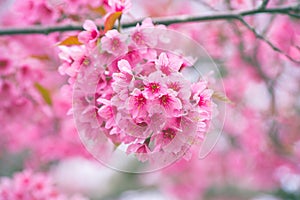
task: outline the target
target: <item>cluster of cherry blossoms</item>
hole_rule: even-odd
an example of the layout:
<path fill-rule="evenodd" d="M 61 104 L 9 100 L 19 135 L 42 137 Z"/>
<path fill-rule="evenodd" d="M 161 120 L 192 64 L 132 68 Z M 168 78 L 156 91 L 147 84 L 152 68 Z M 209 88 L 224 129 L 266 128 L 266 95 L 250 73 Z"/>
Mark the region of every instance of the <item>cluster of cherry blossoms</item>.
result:
<path fill-rule="evenodd" d="M 13 38 L 9 37 L 0 37 L 0 49 L 1 53 L 0 58 L 0 118 L 1 136 L 0 145 L 2 149 L 0 158 L 13 157 L 26 154 L 23 165 L 34 167 L 39 166 L 41 162 L 46 163 L 50 163 L 74 155 L 84 155 L 86 152 L 78 138 L 76 142 L 77 134 L 71 116 L 65 115 L 71 106 L 70 97 L 73 94 L 66 88 L 60 88 L 64 83 L 66 79 L 59 75 L 54 67 L 59 65 L 55 56 L 56 52 L 52 49 L 41 49 L 46 45 L 51 45 L 56 42 L 53 37 L 35 36 L 36 42 L 32 44 L 32 38 L 27 36 Z M 5 161 L 1 161 L 0 165 L 5 163 Z M 30 45 L 30 48 L 26 48 Z"/>
<path fill-rule="evenodd" d="M 181 73 L 187 68 L 193 67 L 193 59 L 189 58 L 182 54 L 170 52 L 159 48 L 162 44 L 171 43 L 163 37 L 163 30 L 167 29 L 163 26 L 154 26 L 150 19 L 145 19 L 142 24 L 138 25 L 127 33 L 121 33 L 116 30 L 109 30 L 102 37 L 93 21 L 86 21 L 84 25 L 85 30 L 79 34 L 78 38 L 84 45 L 72 47 L 62 47 L 60 57 L 64 62 L 60 68 L 61 73 L 70 75 L 69 83 L 73 84 L 80 81 L 89 68 L 96 68 L 98 74 L 95 89 L 95 109 L 91 109 L 91 113 L 96 112 L 99 132 L 99 138 L 103 134 L 117 146 L 124 145 L 127 153 L 135 153 L 140 161 L 150 160 L 155 162 L 158 154 L 165 159 L 171 156 L 178 158 L 184 156 L 189 156 L 188 151 L 191 145 L 198 144 L 204 137 L 210 125 L 213 105 L 212 98 L 213 90 L 209 89 L 207 81 L 200 79 L 194 83 Z M 83 112 L 81 118 L 85 121 L 91 116 L 89 112 Z"/>
<path fill-rule="evenodd" d="M 88 199 L 80 195 L 74 195 L 70 196 L 62 193 L 56 188 L 52 180 L 46 175 L 42 173 L 34 173 L 30 171 L 26 170 L 16 174 L 11 178 L 2 178 L 0 181 L 0 199 L 7 200 L 14 200 L 18 199 L 27 200 L 81 200 L 86 200 Z"/>
<path fill-rule="evenodd" d="M 10 155 L 22 155 L 25 151 L 29 153 L 24 160 L 24 165 L 37 166 L 42 162 L 49 163 L 71 156 L 78 155 L 88 155 L 82 146 L 79 139 L 71 117 L 66 114 L 72 105 L 71 99 L 72 93 L 67 86 L 61 87 L 65 82 L 65 78 L 59 75 L 56 68 L 59 64 L 58 53 L 58 48 L 44 48 L 54 46 L 61 39 L 55 34 L 46 36 L 41 35 L 27 36 L 23 35 L 13 36 L 4 36 L 0 38 L 0 101 L 0 117 L 1 137 L 0 144 L 4 152 Z M 1 27 L 11 27 L 23 25 L 28 26 L 36 24 L 46 25 L 55 24 L 61 24 L 81 21 L 81 17 L 85 19 L 86 17 L 99 18 L 99 10 L 104 9 L 103 15 L 118 11 L 123 9 L 124 13 L 130 6 L 130 1 L 88 1 L 82 0 L 75 3 L 68 0 L 39 0 L 35 1 L 29 0 L 18 0 L 11 2 L 4 0 L 4 7 L 7 2 L 7 7 L 9 8 L 0 20 Z M 80 16 L 76 19 L 75 14 Z M 19 134 L 21 129 L 23 134 Z"/>

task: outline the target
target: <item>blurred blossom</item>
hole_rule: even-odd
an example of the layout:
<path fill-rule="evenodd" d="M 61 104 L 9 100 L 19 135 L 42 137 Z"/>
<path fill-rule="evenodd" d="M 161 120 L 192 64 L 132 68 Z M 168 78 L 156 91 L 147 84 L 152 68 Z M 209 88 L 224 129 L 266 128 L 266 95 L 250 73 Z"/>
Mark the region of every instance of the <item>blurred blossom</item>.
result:
<path fill-rule="evenodd" d="M 108 4 L 113 10 L 113 11 L 117 12 L 121 12 L 125 13 L 129 11 L 130 8 L 132 3 L 131 4 L 131 0 L 108 0 Z"/>
<path fill-rule="evenodd" d="M 54 184 L 51 179 L 47 174 L 39 173 L 34 173 L 30 170 L 26 170 L 15 174 L 12 179 L 8 178 L 0 178 L 0 200 L 14 200 L 18 199 L 27 200 L 58 200 L 88 200 L 88 199 L 80 195 L 76 192 L 71 195 L 67 195 L 61 192 L 60 188 L 55 185 Z"/>

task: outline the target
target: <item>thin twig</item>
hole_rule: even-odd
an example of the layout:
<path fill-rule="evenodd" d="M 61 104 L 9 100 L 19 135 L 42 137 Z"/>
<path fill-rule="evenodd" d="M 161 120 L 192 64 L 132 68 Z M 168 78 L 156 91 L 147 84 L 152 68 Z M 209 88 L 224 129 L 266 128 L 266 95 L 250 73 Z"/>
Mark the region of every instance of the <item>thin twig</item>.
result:
<path fill-rule="evenodd" d="M 121 17 L 122 17 L 121 15 L 119 19 L 118 17 L 118 24 L 117 29 L 119 33 L 121 30 Z"/>
<path fill-rule="evenodd" d="M 262 10 L 266 8 L 268 3 L 269 3 L 269 0 L 263 0 L 263 1 L 259 8 L 260 9 Z"/>
<path fill-rule="evenodd" d="M 293 14 L 295 13 L 288 12 L 287 15 L 289 15 L 291 17 L 295 18 L 299 18 L 300 20 L 300 15 L 298 14 Z"/>
<path fill-rule="evenodd" d="M 238 20 L 242 17 L 260 14 L 264 13 L 267 14 L 276 14 L 287 15 L 298 18 L 298 14 L 294 14 L 300 11 L 300 8 L 299 4 L 294 5 L 274 7 L 275 8 L 261 9 L 253 9 L 244 11 L 216 13 L 192 16 L 188 15 L 174 16 L 159 18 L 153 18 L 154 23 L 166 25 L 191 22 L 197 22 L 217 20 Z M 54 32 L 79 31 L 83 30 L 82 25 L 64 25 L 66 26 L 43 27 L 43 26 L 20 28 L 16 28 L 0 29 L 0 36 L 6 35 L 42 34 L 49 34 Z M 122 28 L 127 28 L 136 26 L 137 23 L 141 23 L 142 20 L 139 20 L 131 22 L 122 24 Z M 100 25 L 99 28 L 103 28 L 103 25 Z"/>
<path fill-rule="evenodd" d="M 276 81 L 278 77 L 274 79 L 272 79 L 266 75 L 264 71 L 262 70 L 261 65 L 258 61 L 257 56 L 257 48 L 253 50 L 253 55 L 246 54 L 244 50 L 244 42 L 242 37 L 242 33 L 240 31 L 237 26 L 233 26 L 234 31 L 240 39 L 239 46 L 240 53 L 243 60 L 251 65 L 256 71 L 265 84 L 267 88 L 269 96 L 270 96 L 270 105 L 269 109 L 271 114 L 271 118 L 270 127 L 268 131 L 268 135 L 272 143 L 276 148 L 276 152 L 280 153 L 285 158 L 289 159 L 287 155 L 283 145 L 280 141 L 278 137 L 279 126 L 277 121 L 276 120 L 277 111 L 276 104 L 276 96 L 275 91 Z"/>
<path fill-rule="evenodd" d="M 232 11 L 233 9 L 233 8 L 231 4 L 231 0 L 226 0 L 225 3 L 226 3 L 227 9 Z"/>
<path fill-rule="evenodd" d="M 259 39 L 268 45 L 275 51 L 283 55 L 290 60 L 296 63 L 300 64 L 300 61 L 293 58 L 282 50 L 276 46 L 271 42 L 263 36 L 256 31 L 255 28 L 254 28 L 247 23 L 242 17 L 240 17 L 238 18 L 241 23 L 247 28 Z"/>
<path fill-rule="evenodd" d="M 220 11 L 214 7 L 210 5 L 206 2 L 202 0 L 198 1 L 199 0 L 193 0 L 197 3 L 198 3 L 207 8 L 210 10 L 215 11 Z"/>

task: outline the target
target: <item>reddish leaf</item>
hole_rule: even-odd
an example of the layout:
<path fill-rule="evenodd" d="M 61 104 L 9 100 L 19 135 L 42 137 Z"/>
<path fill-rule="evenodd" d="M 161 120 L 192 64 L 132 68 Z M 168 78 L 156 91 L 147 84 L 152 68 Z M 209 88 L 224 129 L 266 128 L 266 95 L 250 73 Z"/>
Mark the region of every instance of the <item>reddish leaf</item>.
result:
<path fill-rule="evenodd" d="M 91 7 L 90 5 L 89 9 L 94 12 L 100 15 L 100 16 L 104 16 L 106 13 L 106 11 L 104 7 L 103 6 L 95 7 Z"/>
<path fill-rule="evenodd" d="M 105 22 L 105 25 L 104 32 L 108 32 L 107 31 L 112 29 L 113 28 L 116 21 L 116 20 L 120 19 L 120 18 L 122 14 L 122 12 L 117 12 L 110 14 L 107 18 Z"/>
<path fill-rule="evenodd" d="M 77 36 L 69 36 L 69 37 L 57 44 L 60 46 L 63 46 L 61 45 L 65 46 L 80 45 L 81 45 L 83 44 L 79 41 Z"/>
<path fill-rule="evenodd" d="M 50 60 L 50 59 L 48 55 L 32 55 L 28 57 L 32 58 L 43 61 Z"/>

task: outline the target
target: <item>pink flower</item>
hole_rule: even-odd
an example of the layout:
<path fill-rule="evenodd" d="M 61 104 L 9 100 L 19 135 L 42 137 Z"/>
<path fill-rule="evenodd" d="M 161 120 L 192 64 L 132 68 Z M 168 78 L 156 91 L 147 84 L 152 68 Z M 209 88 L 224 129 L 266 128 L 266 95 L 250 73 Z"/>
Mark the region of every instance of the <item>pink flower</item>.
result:
<path fill-rule="evenodd" d="M 205 81 L 201 81 L 194 84 L 192 86 L 193 99 L 195 102 L 200 108 L 211 109 L 211 105 L 212 101 L 213 90 L 209 89 L 207 89 L 207 84 Z"/>
<path fill-rule="evenodd" d="M 142 91 L 136 88 L 133 91 L 129 100 L 128 107 L 130 111 L 133 118 L 141 118 L 143 119 L 147 117 L 147 113 L 148 101 L 144 95 L 143 95 Z"/>
<path fill-rule="evenodd" d="M 108 4 L 113 10 L 113 11 L 117 12 L 121 12 L 120 11 L 124 13 L 128 12 L 129 8 L 130 10 L 131 4 L 132 6 L 131 0 L 108 0 Z"/>
<path fill-rule="evenodd" d="M 175 137 L 177 133 L 178 132 L 174 129 L 169 127 L 170 128 L 167 128 L 163 129 L 161 133 L 158 135 L 157 135 L 155 139 L 156 139 L 157 146 L 161 147 L 166 145 L 170 143 L 170 141 L 172 141 Z"/>
<path fill-rule="evenodd" d="M 115 92 L 117 93 L 119 98 L 124 100 L 127 99 L 128 95 L 129 87 L 132 86 L 132 82 L 134 78 L 133 75 L 132 69 L 130 65 L 127 60 L 121 59 L 123 60 L 118 61 L 118 68 L 120 71 L 120 73 L 113 73 L 112 77 L 113 77 L 112 87 L 114 91 Z"/>
<path fill-rule="evenodd" d="M 16 74 L 16 78 L 20 81 L 22 82 L 24 87 L 30 87 L 32 84 L 32 82 L 38 82 L 42 79 L 43 75 L 43 74 L 41 69 L 35 69 L 32 67 L 41 63 L 36 62 L 33 60 L 28 60 L 21 66 L 20 66 Z"/>
<path fill-rule="evenodd" d="M 105 128 L 109 129 L 113 127 L 115 124 L 115 119 L 114 108 L 112 106 L 110 101 L 105 99 L 99 98 L 98 97 L 97 102 L 102 104 L 102 105 L 98 110 L 98 115 L 102 118 L 106 120 L 105 123 Z"/>
<path fill-rule="evenodd" d="M 150 155 L 151 151 L 148 146 L 147 144 L 143 143 L 144 144 L 138 143 L 137 144 L 133 144 L 129 145 L 129 147 L 127 149 L 127 153 L 135 153 L 138 159 L 142 162 L 144 162 L 148 160 Z"/>
<path fill-rule="evenodd" d="M 74 79 L 77 75 L 79 71 L 81 66 L 84 64 L 86 64 L 87 58 L 85 50 L 85 48 L 80 46 L 75 46 L 69 47 L 63 46 L 59 46 L 59 48 L 61 52 L 59 54 L 59 58 L 64 61 L 63 62 L 61 66 L 59 66 L 58 70 L 60 74 L 64 75 L 66 74 L 70 76 L 70 77 Z"/>
<path fill-rule="evenodd" d="M 161 105 L 169 116 L 177 116 L 181 115 L 180 111 L 182 107 L 182 104 L 179 98 L 177 98 L 177 93 L 174 91 L 170 89 L 168 89 L 166 93 L 160 96 L 159 100 L 158 100 L 160 105 Z"/>
<path fill-rule="evenodd" d="M 48 1 L 17 1 L 15 7 L 15 11 L 19 12 L 20 16 L 21 19 L 26 23 L 32 23 L 49 24 L 53 24 L 58 17 L 59 17 L 59 13 L 57 9 L 55 9 L 49 5 Z"/>
<path fill-rule="evenodd" d="M 183 75 L 179 73 L 173 73 L 169 76 L 168 76 L 166 81 L 165 81 L 168 88 L 173 90 L 178 93 L 178 97 L 182 100 L 188 101 L 190 99 L 191 93 L 191 89 L 190 87 L 191 83 L 185 79 Z"/>
<path fill-rule="evenodd" d="M 151 19 L 150 18 L 146 18 L 142 23 L 142 25 L 138 24 L 136 26 L 133 30 L 131 34 L 131 39 L 135 47 L 140 47 L 138 48 L 147 47 L 152 47 L 156 45 L 158 41 L 158 38 L 155 32 L 154 31 L 154 26 Z"/>
<path fill-rule="evenodd" d="M 109 137 L 115 144 L 122 143 L 127 144 L 135 141 L 136 139 L 136 138 L 130 135 L 123 133 L 125 132 L 116 126 L 114 126 L 109 133 Z"/>
<path fill-rule="evenodd" d="M 143 92 L 148 99 L 154 99 L 160 96 L 165 93 L 166 93 L 167 88 L 164 83 L 163 81 L 161 72 L 158 71 L 151 74 L 149 76 L 146 80 L 144 80 L 145 87 L 144 92 Z"/>
<path fill-rule="evenodd" d="M 155 133 L 151 139 L 153 141 L 154 141 L 157 147 L 155 148 L 159 149 L 165 146 L 170 143 L 181 130 L 181 126 L 180 121 L 181 123 L 181 118 L 179 117 L 172 117 L 174 118 L 170 118 L 166 119 L 166 123 L 165 123 L 163 128 L 156 134 Z"/>
<path fill-rule="evenodd" d="M 127 46 L 125 42 L 127 37 L 125 35 L 121 35 L 117 30 L 109 30 L 101 40 L 102 49 L 114 55 L 115 56 L 120 56 L 126 53 L 127 51 Z"/>
<path fill-rule="evenodd" d="M 94 22 L 90 20 L 86 20 L 83 25 L 83 28 L 86 30 L 79 33 L 78 37 L 79 41 L 89 45 L 93 47 L 95 46 L 100 35 L 100 34 L 97 27 Z"/>
<path fill-rule="evenodd" d="M 131 75 L 131 76 L 133 75 L 132 70 L 132 68 L 127 60 L 123 59 L 119 61 L 118 62 L 118 67 L 121 72 L 121 73 Z"/>
<path fill-rule="evenodd" d="M 169 75 L 173 72 L 177 72 L 179 71 L 181 66 L 183 62 L 177 59 L 172 59 L 168 57 L 166 53 L 164 53 L 164 52 L 160 54 L 158 60 L 155 61 L 156 67 L 157 69 L 162 71 L 164 74 Z"/>

